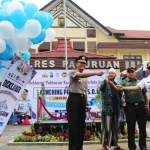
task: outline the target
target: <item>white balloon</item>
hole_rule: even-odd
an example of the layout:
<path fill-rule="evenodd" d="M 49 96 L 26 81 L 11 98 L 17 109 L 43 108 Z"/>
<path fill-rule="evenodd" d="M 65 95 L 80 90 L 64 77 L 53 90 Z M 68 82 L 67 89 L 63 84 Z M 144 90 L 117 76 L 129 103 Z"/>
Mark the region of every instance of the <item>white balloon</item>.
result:
<path fill-rule="evenodd" d="M 26 36 L 30 38 L 34 38 L 38 36 L 41 32 L 41 28 L 42 29 L 41 25 L 38 21 L 34 19 L 31 19 L 27 21 L 24 26 L 23 31 L 24 29 L 24 34 L 26 34 Z"/>
<path fill-rule="evenodd" d="M 29 38 L 28 41 L 26 45 L 22 50 L 22 51 L 26 52 L 24 51 L 28 51 L 32 44 L 31 40 Z"/>
<path fill-rule="evenodd" d="M 0 39 L 0 53 L 1 53 L 6 49 L 6 45 L 5 41 L 1 38 Z"/>
<path fill-rule="evenodd" d="M 56 32 L 53 30 L 55 29 L 49 28 L 46 30 L 46 36 L 44 40 L 45 42 L 49 42 L 53 40 L 54 38 L 55 40 Z"/>
<path fill-rule="evenodd" d="M 28 42 L 28 40 L 27 36 L 21 33 L 17 33 L 19 34 L 15 34 L 15 35 L 12 39 L 12 41 L 16 47 L 16 48 L 20 50 L 24 50 Z"/>
<path fill-rule="evenodd" d="M 14 10 L 19 10 L 17 9 L 24 11 L 24 7 L 23 6 L 20 2 L 16 1 L 12 1 L 14 2 L 10 2 L 7 7 L 7 11 L 10 15 Z"/>
<path fill-rule="evenodd" d="M 30 48 L 35 49 L 36 49 L 41 45 L 39 44 L 33 44 L 33 46 L 32 44 Z"/>
<path fill-rule="evenodd" d="M 1 37 L 5 39 L 9 39 L 13 37 L 15 33 L 15 29 L 13 25 L 13 24 L 8 21 L 1 21 L 0 24 L 0 33 Z"/>
<path fill-rule="evenodd" d="M 10 3 L 11 2 L 5 2 L 2 7 L 2 9 L 7 11 L 7 8 Z"/>
<path fill-rule="evenodd" d="M 20 50 L 15 50 L 13 51 L 15 55 L 16 53 L 19 57 L 20 55 Z"/>

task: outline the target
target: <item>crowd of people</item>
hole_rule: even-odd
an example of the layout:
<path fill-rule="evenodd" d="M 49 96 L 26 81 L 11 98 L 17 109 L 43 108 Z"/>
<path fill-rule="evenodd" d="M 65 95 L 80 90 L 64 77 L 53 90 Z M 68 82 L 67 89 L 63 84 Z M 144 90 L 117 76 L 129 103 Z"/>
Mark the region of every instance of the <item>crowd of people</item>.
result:
<path fill-rule="evenodd" d="M 149 112 L 149 103 L 148 99 L 147 92 L 150 92 L 150 76 L 139 81 L 136 77 L 136 73 L 134 67 L 129 67 L 126 74 L 127 78 L 122 81 L 120 85 L 115 82 L 116 74 L 116 70 L 112 68 L 109 69 L 108 74 L 108 79 L 104 79 L 100 86 L 102 105 L 102 137 L 101 135 L 102 150 L 107 150 L 112 146 L 114 146 L 114 150 L 125 150 L 118 145 L 118 119 L 120 114 L 125 115 L 127 124 L 128 134 L 128 146 L 129 150 L 136 150 L 135 137 L 135 127 L 137 122 L 139 129 L 139 144 L 140 150 L 147 150 L 146 139 L 146 113 Z M 97 72 L 83 72 L 86 66 L 87 60 L 88 60 L 86 56 L 79 56 L 76 60 L 76 70 L 70 71 L 69 94 L 66 104 L 66 108 L 68 117 L 69 141 L 69 150 L 83 150 L 83 141 L 85 125 L 85 112 L 90 110 L 87 100 L 87 89 L 88 87 L 87 82 L 87 78 L 91 76 L 101 76 L 105 73 L 101 71 Z M 150 75 L 150 61 L 147 65 L 148 74 Z M 124 106 L 122 100 L 122 99 L 124 99 Z"/>

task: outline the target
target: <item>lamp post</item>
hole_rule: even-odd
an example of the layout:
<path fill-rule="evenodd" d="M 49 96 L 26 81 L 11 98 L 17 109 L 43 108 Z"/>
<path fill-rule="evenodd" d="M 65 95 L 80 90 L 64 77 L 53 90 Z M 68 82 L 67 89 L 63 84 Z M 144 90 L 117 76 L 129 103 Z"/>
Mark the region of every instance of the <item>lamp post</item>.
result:
<path fill-rule="evenodd" d="M 67 20 L 66 15 L 66 0 L 64 0 L 64 17 L 65 19 L 64 32 L 65 46 L 65 57 L 66 67 L 66 71 L 68 69 L 68 65 L 67 52 L 67 35 L 66 22 L 66 18 Z"/>

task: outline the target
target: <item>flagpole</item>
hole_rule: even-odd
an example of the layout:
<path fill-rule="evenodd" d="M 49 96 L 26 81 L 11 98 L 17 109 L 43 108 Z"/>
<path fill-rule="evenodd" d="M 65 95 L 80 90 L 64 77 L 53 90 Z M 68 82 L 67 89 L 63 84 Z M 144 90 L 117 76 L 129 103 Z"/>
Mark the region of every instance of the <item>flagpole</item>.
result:
<path fill-rule="evenodd" d="M 66 71 L 68 69 L 68 65 L 67 52 L 67 35 L 66 22 L 66 18 L 67 20 L 66 15 L 66 0 L 64 0 L 64 17 L 65 19 L 64 32 L 65 46 L 65 57 L 66 67 Z"/>

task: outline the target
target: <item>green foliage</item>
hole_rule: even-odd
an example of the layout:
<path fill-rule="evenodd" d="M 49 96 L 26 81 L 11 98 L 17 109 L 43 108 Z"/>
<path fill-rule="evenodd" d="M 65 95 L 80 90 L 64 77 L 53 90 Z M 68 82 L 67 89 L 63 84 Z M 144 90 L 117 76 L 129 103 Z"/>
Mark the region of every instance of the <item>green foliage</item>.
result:
<path fill-rule="evenodd" d="M 100 83 L 98 83 L 96 91 L 97 95 L 95 97 L 98 101 L 99 102 L 95 104 L 99 107 L 97 108 L 100 108 L 102 107 L 101 94 L 100 87 Z"/>
<path fill-rule="evenodd" d="M 43 81 L 41 84 L 41 93 L 40 93 L 42 97 L 45 97 L 46 92 L 45 87 L 45 85 Z"/>
<path fill-rule="evenodd" d="M 26 128 L 24 132 L 22 132 L 22 135 L 20 135 L 16 136 L 14 142 L 67 142 L 68 140 L 68 129 L 65 129 L 64 126 L 59 126 L 61 131 L 58 132 L 57 130 L 57 126 L 50 126 L 50 133 L 52 134 L 49 134 L 41 128 L 43 127 L 39 121 L 39 128 L 35 131 L 34 125 L 31 125 L 30 128 Z M 96 123 L 94 121 L 86 125 L 88 129 L 90 125 L 91 126 L 90 130 L 86 129 L 85 132 L 84 139 L 90 141 L 99 141 L 101 136 L 100 132 L 98 131 L 96 127 Z"/>
<path fill-rule="evenodd" d="M 98 137 L 94 134 L 93 134 L 90 139 L 90 141 L 99 141 L 101 139 Z"/>
<path fill-rule="evenodd" d="M 56 138 L 58 137 L 52 136 L 50 140 L 50 142 L 58 142 L 60 141 Z"/>
<path fill-rule="evenodd" d="M 128 137 L 128 131 L 126 126 L 123 131 L 123 134 L 122 134 L 120 129 L 118 129 L 118 139 L 127 139 Z M 135 138 L 139 138 L 139 132 L 136 128 L 135 131 Z"/>

